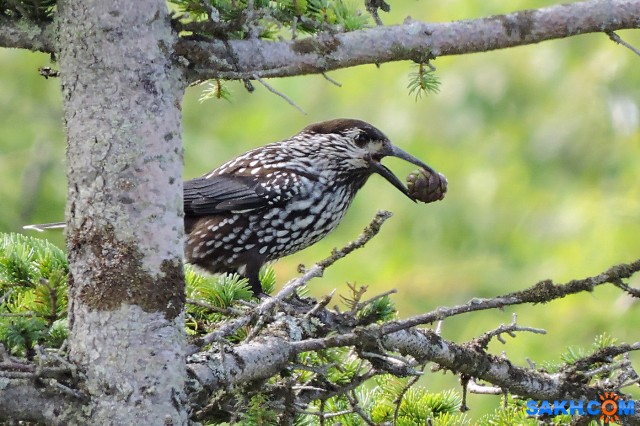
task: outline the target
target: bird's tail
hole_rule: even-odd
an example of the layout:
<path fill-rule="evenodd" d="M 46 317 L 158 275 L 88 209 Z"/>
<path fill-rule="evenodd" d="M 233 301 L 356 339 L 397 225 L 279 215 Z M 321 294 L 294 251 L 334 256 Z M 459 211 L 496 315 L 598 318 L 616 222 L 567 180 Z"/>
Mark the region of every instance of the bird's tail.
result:
<path fill-rule="evenodd" d="M 23 229 L 28 230 L 34 230 L 39 232 L 43 232 L 47 230 L 56 229 L 61 229 L 65 228 L 66 224 L 65 222 L 52 222 L 54 223 L 39 224 L 35 224 L 24 226 Z"/>

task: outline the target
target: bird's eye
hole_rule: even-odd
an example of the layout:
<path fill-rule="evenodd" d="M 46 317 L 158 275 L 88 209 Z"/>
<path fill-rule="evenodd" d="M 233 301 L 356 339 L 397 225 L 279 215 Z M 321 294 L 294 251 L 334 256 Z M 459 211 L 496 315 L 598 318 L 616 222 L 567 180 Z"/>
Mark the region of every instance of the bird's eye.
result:
<path fill-rule="evenodd" d="M 369 139 L 366 134 L 362 133 L 358 133 L 354 138 L 354 142 L 355 142 L 357 146 L 362 147 L 369 141 Z"/>

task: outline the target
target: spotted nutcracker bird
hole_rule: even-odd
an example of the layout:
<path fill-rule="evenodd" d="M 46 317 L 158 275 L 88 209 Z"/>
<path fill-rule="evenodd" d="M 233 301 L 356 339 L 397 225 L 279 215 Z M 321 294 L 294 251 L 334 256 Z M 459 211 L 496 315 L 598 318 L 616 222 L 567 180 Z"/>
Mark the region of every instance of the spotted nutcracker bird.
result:
<path fill-rule="evenodd" d="M 184 201 L 186 241 L 185 254 L 187 261 L 212 273 L 236 271 L 247 278 L 255 295 L 261 293 L 259 271 L 264 264 L 299 251 L 321 240 L 339 224 L 358 191 L 373 173 L 378 173 L 411 199 L 416 201 L 399 179 L 380 162 L 384 156 L 398 157 L 436 174 L 431 168 L 416 158 L 393 145 L 381 131 L 366 122 L 352 119 L 336 119 L 310 125 L 294 136 L 250 151 L 227 162 L 204 176 L 184 183 Z"/>
<path fill-rule="evenodd" d="M 392 144 L 380 130 L 363 121 L 352 119 L 336 119 L 310 125 L 292 137 L 254 149 L 229 161 L 201 177 L 184 182 L 184 223 L 186 235 L 185 248 L 186 261 L 211 273 L 225 273 L 236 272 L 247 278 L 255 296 L 263 293 L 258 273 L 264 264 L 299 251 L 321 240 L 339 224 L 358 191 L 373 173 L 378 173 L 409 198 L 416 202 L 416 197 L 380 160 L 390 155 L 420 166 L 424 173 L 439 177 L 446 187 L 446 180 L 423 162 Z M 31 228 L 43 229 L 46 225 Z"/>

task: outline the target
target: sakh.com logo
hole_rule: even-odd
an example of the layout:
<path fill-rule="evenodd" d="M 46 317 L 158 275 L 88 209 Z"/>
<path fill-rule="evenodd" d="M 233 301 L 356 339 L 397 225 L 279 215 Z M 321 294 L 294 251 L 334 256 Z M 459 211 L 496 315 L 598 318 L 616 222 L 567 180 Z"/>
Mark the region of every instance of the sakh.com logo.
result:
<path fill-rule="evenodd" d="M 555 416 L 563 414 L 584 416 L 584 415 L 596 417 L 605 424 L 619 421 L 621 417 L 635 415 L 635 404 L 633 400 L 622 400 L 616 392 L 604 392 L 598 396 L 598 400 L 582 401 L 569 400 L 553 401 L 552 403 L 546 400 L 538 401 L 528 400 L 526 404 L 527 409 L 526 414 L 532 416 Z"/>

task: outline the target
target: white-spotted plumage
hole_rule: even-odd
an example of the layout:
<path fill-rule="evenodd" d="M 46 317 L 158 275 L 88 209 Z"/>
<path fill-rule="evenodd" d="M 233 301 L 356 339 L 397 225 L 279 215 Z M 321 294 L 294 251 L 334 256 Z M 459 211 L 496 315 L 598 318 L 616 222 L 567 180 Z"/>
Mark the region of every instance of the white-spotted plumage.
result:
<path fill-rule="evenodd" d="M 425 164 L 393 146 L 381 131 L 360 120 L 338 119 L 309 126 L 293 137 L 252 150 L 229 161 L 204 176 L 185 182 L 184 200 L 186 240 L 185 253 L 188 261 L 211 272 L 239 272 L 249 278 L 253 290 L 257 295 L 261 290 L 257 272 L 263 264 L 303 249 L 323 238 L 338 226 L 357 192 L 372 173 L 378 173 L 411 198 L 403 184 L 379 161 L 385 156 L 395 156 L 428 168 Z"/>

